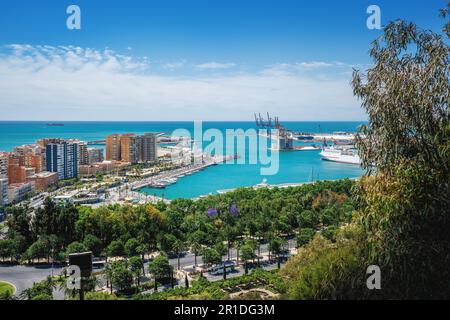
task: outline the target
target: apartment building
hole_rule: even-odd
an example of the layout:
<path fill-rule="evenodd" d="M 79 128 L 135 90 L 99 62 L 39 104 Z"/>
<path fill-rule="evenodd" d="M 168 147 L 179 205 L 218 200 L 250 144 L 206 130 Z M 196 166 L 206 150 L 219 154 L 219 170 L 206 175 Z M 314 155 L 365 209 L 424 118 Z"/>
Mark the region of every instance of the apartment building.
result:
<path fill-rule="evenodd" d="M 143 135 L 126 134 L 122 135 L 117 134 L 106 137 L 106 160 L 111 161 L 124 161 L 132 164 L 152 162 L 157 161 L 157 139 L 155 134 L 147 133 Z"/>
<path fill-rule="evenodd" d="M 46 159 L 47 171 L 52 172 L 57 172 L 59 180 L 69 179 L 78 177 L 78 144 L 64 141 L 64 142 L 55 143 L 51 143 L 47 144 L 46 149 Z"/>

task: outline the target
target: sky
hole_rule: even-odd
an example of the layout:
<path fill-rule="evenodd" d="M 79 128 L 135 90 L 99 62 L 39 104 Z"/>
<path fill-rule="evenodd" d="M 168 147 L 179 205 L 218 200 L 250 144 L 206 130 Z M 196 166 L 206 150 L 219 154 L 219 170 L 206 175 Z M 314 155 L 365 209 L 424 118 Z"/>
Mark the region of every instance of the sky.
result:
<path fill-rule="evenodd" d="M 381 34 L 381 30 L 369 30 L 366 25 L 368 6 L 374 4 L 380 6 L 382 25 L 398 18 L 415 22 L 423 28 L 439 31 L 443 23 L 437 11 L 446 4 L 444 0 L 315 0 L 162 0 L 158 1 L 128 0 L 28 0 L 2 0 L 0 4 L 0 120 L 140 120 L 156 121 L 179 120 L 252 120 L 254 112 L 277 114 L 282 120 L 299 121 L 322 121 L 365 120 L 366 116 L 352 93 L 350 82 L 353 69 L 367 70 L 371 63 L 368 53 L 371 42 Z M 77 4 L 81 10 L 81 30 L 69 30 L 66 25 L 68 5 Z"/>

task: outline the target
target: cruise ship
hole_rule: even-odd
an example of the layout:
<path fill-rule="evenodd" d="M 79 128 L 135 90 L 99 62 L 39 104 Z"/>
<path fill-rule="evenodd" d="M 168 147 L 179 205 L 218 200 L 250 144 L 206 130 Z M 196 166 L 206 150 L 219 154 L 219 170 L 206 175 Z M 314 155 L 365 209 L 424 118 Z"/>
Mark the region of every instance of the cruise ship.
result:
<path fill-rule="evenodd" d="M 320 154 L 320 155 L 323 160 L 341 163 L 359 165 L 361 164 L 361 160 L 359 156 L 356 148 L 352 147 L 341 147 L 333 146 L 331 147 L 325 147 Z"/>

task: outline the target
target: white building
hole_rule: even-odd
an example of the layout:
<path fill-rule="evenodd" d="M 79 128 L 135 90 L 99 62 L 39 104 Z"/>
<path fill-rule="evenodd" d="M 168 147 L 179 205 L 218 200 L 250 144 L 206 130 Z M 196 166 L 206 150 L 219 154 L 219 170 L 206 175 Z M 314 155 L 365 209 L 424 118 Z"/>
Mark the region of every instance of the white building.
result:
<path fill-rule="evenodd" d="M 35 190 L 35 186 L 34 182 L 27 182 L 29 183 L 13 184 L 9 185 L 8 190 L 8 197 L 9 203 L 18 203 L 24 200 L 24 199 L 27 195 L 31 195 Z"/>

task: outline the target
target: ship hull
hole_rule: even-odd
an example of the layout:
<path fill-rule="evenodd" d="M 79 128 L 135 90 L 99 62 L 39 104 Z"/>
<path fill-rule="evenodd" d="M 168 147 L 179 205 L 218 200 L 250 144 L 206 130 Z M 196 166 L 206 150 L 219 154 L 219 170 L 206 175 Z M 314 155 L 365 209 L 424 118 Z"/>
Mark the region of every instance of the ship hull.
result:
<path fill-rule="evenodd" d="M 356 165 L 360 165 L 361 163 L 359 156 L 339 155 L 334 154 L 330 154 L 322 152 L 320 155 L 322 159 L 322 160 L 327 161 L 339 163 Z"/>

